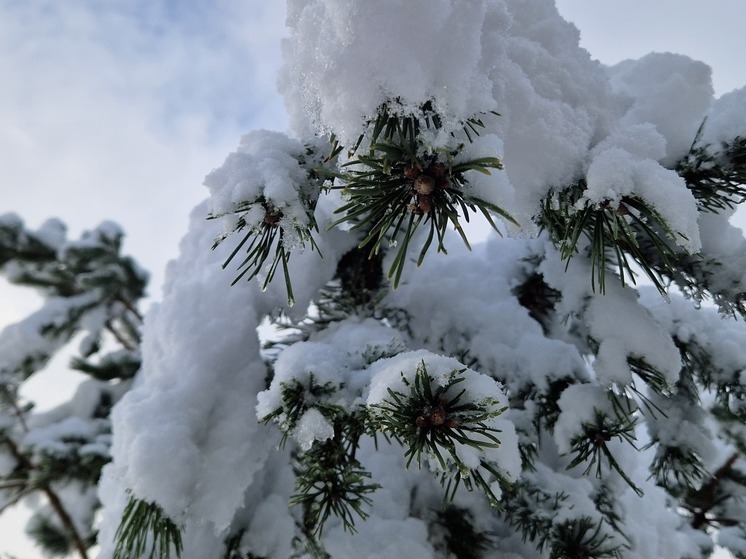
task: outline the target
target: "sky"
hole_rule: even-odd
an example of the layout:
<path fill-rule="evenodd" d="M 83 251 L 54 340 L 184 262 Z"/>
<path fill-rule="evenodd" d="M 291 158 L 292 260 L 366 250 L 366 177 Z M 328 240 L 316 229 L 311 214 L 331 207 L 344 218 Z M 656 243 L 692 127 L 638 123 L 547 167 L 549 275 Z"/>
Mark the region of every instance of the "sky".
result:
<path fill-rule="evenodd" d="M 121 223 L 127 235 L 124 249 L 152 273 L 150 295 L 157 301 L 166 262 L 177 254 L 178 241 L 186 229 L 188 213 L 207 193 L 201 182 L 236 147 L 241 134 L 257 128 L 284 130 L 287 122 L 282 100 L 274 89 L 280 61 L 280 40 L 285 33 L 283 1 L 271 0 L 0 0 L 0 213 L 16 212 L 34 229 L 50 217 L 59 217 L 69 226 L 71 238 L 107 219 Z M 746 69 L 741 58 L 746 49 L 745 0 L 713 0 L 705 6 L 698 0 L 557 0 L 559 11 L 581 29 L 581 45 L 606 65 L 654 51 L 680 52 L 711 65 L 716 96 L 746 84 Z M 0 326 L 22 319 L 37 302 L 34 297 L 0 284 Z M 15 553 L 19 559 L 32 559 L 39 554 L 22 542 L 20 516 L 10 520 L 0 517 L 0 552 Z M 49 394 L 68 394 L 73 385 L 59 362 L 33 389 L 44 406 L 52 403 Z"/>

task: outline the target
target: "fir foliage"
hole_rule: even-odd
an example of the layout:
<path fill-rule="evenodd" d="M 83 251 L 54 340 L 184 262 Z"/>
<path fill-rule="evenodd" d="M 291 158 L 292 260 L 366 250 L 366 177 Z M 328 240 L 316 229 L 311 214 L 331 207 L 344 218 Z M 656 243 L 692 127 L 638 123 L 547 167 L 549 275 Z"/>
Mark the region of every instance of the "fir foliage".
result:
<path fill-rule="evenodd" d="M 136 307 L 144 295 L 148 276 L 132 258 L 120 253 L 124 234 L 116 225 L 106 222 L 75 241 L 66 239 L 64 224 L 50 219 L 37 231 L 28 230 L 18 216 L 7 215 L 0 218 L 0 274 L 12 284 L 36 289 L 44 298 L 41 308 L 17 324 L 9 326 L 0 334 L 0 447 L 0 453 L 11 457 L 16 466 L 0 476 L 0 514 L 27 497 L 38 495 L 36 511 L 28 526 L 29 536 L 50 556 L 66 556 L 74 552 L 86 559 L 88 547 L 95 543 L 94 514 L 100 503 L 91 495 L 98 483 L 102 468 L 110 459 L 111 426 L 109 416 L 113 404 L 126 390 L 140 364 L 139 348 L 141 315 Z M 82 336 L 78 352 L 72 357 L 71 366 L 88 377 L 71 401 L 46 414 L 35 414 L 33 403 L 22 396 L 24 383 L 45 368 L 52 358 L 76 337 Z"/>
<path fill-rule="evenodd" d="M 494 506 L 499 507 L 499 500 L 479 469 L 467 466 L 457 454 L 457 445 L 464 445 L 479 450 L 492 449 L 500 447 L 499 431 L 486 422 L 501 415 L 506 409 L 492 407 L 491 402 L 478 402 L 462 400 L 465 390 L 459 390 L 459 385 L 464 379 L 460 375 L 463 371 L 453 371 L 446 384 L 433 388 L 435 384 L 423 362 L 418 366 L 413 383 L 402 375 L 402 381 L 409 390 L 405 393 L 388 389 L 389 397 L 382 404 L 373 406 L 372 412 L 376 429 L 394 438 L 407 448 L 405 454 L 407 467 L 414 463 L 421 468 L 424 457 L 436 459 L 443 473 L 440 481 L 446 488 L 446 499 L 451 499 L 462 481 L 468 490 L 478 489 L 486 494 Z M 500 480 L 500 475 L 490 463 L 481 460 L 480 466 Z"/>
<path fill-rule="evenodd" d="M 355 458 L 355 446 L 361 433 L 342 425 L 342 421 L 336 423 L 334 437 L 314 444 L 310 450 L 298 455 L 296 469 L 296 492 L 289 501 L 291 505 L 299 506 L 303 512 L 303 522 L 304 530 L 311 538 L 319 538 L 328 519 L 333 516 L 341 520 L 345 529 L 351 532 L 355 532 L 355 517 L 366 520 L 368 516 L 366 509 L 373 503 L 368 496 L 380 486 L 370 482 L 370 475 Z"/>
<path fill-rule="evenodd" d="M 181 536 L 181 530 L 171 519 L 166 516 L 157 504 L 140 499 L 131 495 L 124 510 L 121 523 L 115 536 L 117 544 L 114 554 L 114 559 L 128 559 L 134 557 L 145 557 L 147 552 L 148 559 L 169 557 L 172 549 L 179 557 L 183 548 Z"/>
<path fill-rule="evenodd" d="M 58 525 L 48 516 L 42 513 L 36 513 L 27 526 L 26 532 L 37 544 L 42 549 L 45 554 L 52 556 L 67 556 L 76 548 L 71 538 L 69 533 L 62 527 Z"/>
<path fill-rule="evenodd" d="M 707 120 L 704 120 L 700 126 L 688 154 L 675 165 L 676 172 L 684 178 L 689 189 L 694 195 L 703 211 L 718 213 L 727 209 L 734 209 L 746 199 L 746 148 L 746 137 L 739 136 L 714 148 L 710 145 L 702 143 L 702 133 Z"/>
<path fill-rule="evenodd" d="M 251 280 L 264 271 L 262 286 L 264 290 L 273 279 L 278 267 L 281 267 L 285 282 L 289 305 L 293 302 L 294 298 L 288 264 L 292 251 L 288 246 L 287 238 L 289 234 L 286 225 L 281 223 L 283 216 L 282 211 L 275 208 L 268 202 L 260 198 L 253 202 L 240 204 L 234 212 L 239 215 L 247 213 L 256 203 L 264 209 L 264 219 L 260 226 L 249 227 L 243 216 L 238 218 L 234 233 L 240 233 L 248 229 L 239 243 L 223 264 L 225 269 L 245 247 L 246 256 L 237 266 L 239 273 L 233 281 L 233 285 L 244 278 Z M 294 236 L 299 239 L 302 246 L 308 243 L 314 249 L 319 250 L 312 236 L 316 226 L 314 221 L 309 228 L 293 227 Z M 213 245 L 213 250 L 226 238 L 221 236 Z M 265 271 L 265 263 L 271 258 L 269 267 Z M 313 214 L 311 209 L 310 213 L 311 219 Z M 223 217 L 219 215 L 210 218 Z"/>
<path fill-rule="evenodd" d="M 563 260 L 569 261 L 586 244 L 592 270 L 591 285 L 601 293 L 605 292 L 607 270 L 610 264 L 614 263 L 617 271 L 616 278 L 623 284 L 636 284 L 638 269 L 642 270 L 662 294 L 666 292 L 666 283 L 664 277 L 671 275 L 677 256 L 675 244 L 679 237 L 668 225 L 655 208 L 635 196 L 625 196 L 616 204 L 592 204 L 583 201 L 586 181 L 582 180 L 572 187 L 554 191 L 545 199 L 539 222 L 559 248 Z M 641 242 L 653 247 L 657 259 L 653 260 L 641 248 Z"/>
<path fill-rule="evenodd" d="M 444 541 L 446 550 L 456 559 L 480 559 L 489 548 L 490 536 L 477 530 L 474 525 L 474 520 L 470 511 L 453 505 L 449 505 L 437 512 L 437 523 L 444 531 Z"/>
<path fill-rule="evenodd" d="M 416 261 L 419 266 L 434 240 L 438 252 L 446 252 L 445 235 L 449 225 L 457 231 L 465 244 L 469 244 L 459 219 L 469 220 L 469 213 L 480 212 L 494 229 L 499 232 L 490 211 L 511 222 L 516 223 L 504 209 L 468 192 L 466 172 L 471 171 L 487 174 L 503 168 L 501 161 L 493 155 L 461 161 L 459 156 L 467 142 L 472 142 L 486 125 L 480 118 L 472 117 L 465 122 L 463 128 L 464 140 L 453 146 L 432 146 L 424 140 L 425 132 L 442 128 L 441 119 L 430 102 L 424 103 L 419 114 L 400 114 L 395 100 L 382 107 L 347 155 L 348 159 L 334 176 L 341 182 L 330 187 L 343 190 L 347 202 L 335 211 L 344 215 L 329 228 L 347 222 L 352 223 L 352 229 L 366 232 L 358 248 L 369 248 L 369 257 L 373 258 L 389 245 L 397 246 L 396 254 L 387 273 L 387 279 L 393 279 L 394 289 L 399 284 L 411 242 L 420 225 L 427 227 L 427 236 L 419 251 Z M 333 149 L 331 157 L 335 158 L 344 148 L 332 138 Z"/>
<path fill-rule="evenodd" d="M 634 446 L 636 418 L 634 413 L 636 407 L 630 400 L 610 394 L 609 397 L 614 411 L 613 415 L 596 408 L 593 420 L 582 424 L 582 433 L 571 440 L 573 458 L 567 469 L 580 465 L 586 465 L 584 475 L 594 472 L 597 478 L 604 478 L 603 468 L 605 464 L 620 475 L 638 495 L 642 497 L 642 492 L 628 476 L 615 458 L 609 447 L 608 443 L 615 439 L 622 441 Z"/>
<path fill-rule="evenodd" d="M 297 187 L 295 204 L 302 209 L 298 216 L 298 208 L 287 208 L 263 193 L 266 185 L 258 185 L 258 193 L 254 198 L 237 202 L 230 213 L 212 213 L 207 218 L 212 219 L 231 217 L 231 230 L 217 238 L 212 246 L 213 250 L 228 237 L 235 234 L 241 235 L 241 240 L 225 260 L 223 267 L 227 267 L 243 250 L 246 254 L 237 266 L 239 272 L 232 284 L 244 278 L 249 281 L 261 275 L 262 289 L 266 289 L 274 277 L 278 267 L 282 268 L 289 305 L 293 305 L 294 297 L 288 264 L 293 250 L 303 250 L 307 244 L 314 250 L 319 250 L 313 236 L 318 229 L 314 213 L 324 176 L 321 172 L 322 163 L 314 147 L 309 145 L 304 152 L 293 154 L 298 166 L 306 177 L 306 181 Z M 258 212 L 260 219 L 255 219 Z"/>
<path fill-rule="evenodd" d="M 514 93 L 502 89 L 480 107 L 496 106 L 502 95 L 511 110 L 498 139 L 518 164 L 511 180 L 520 212 L 532 201 L 540 238 L 490 245 L 474 256 L 449 256 L 445 265 L 427 252 L 446 253 L 446 231 L 453 227 L 469 248 L 463 224 L 478 213 L 499 233 L 495 217 L 518 227 L 506 208 L 496 205 L 475 179 L 503 170 L 499 153 L 481 153 L 485 132 L 502 117 L 471 113 L 476 101 L 463 95 L 464 115 L 449 114 L 459 106 L 443 87 L 443 99 L 428 98 L 436 89 L 429 83 L 420 98 L 404 100 L 382 86 L 364 111 L 352 111 L 338 132 L 358 141 L 344 146 L 334 135 L 338 104 L 325 105 L 306 74 L 287 87 L 300 86 L 303 98 L 290 100 L 329 122 L 312 122 L 319 136 L 283 142 L 258 134 L 290 160 L 262 156 L 263 148 L 246 141 L 242 154 L 254 163 L 227 169 L 257 169 L 256 161 L 280 163 L 292 202 L 272 198 L 267 178 L 243 177 L 254 193 L 241 201 L 219 192 L 222 208 L 210 216 L 229 224 L 213 249 L 234 234 L 238 240 L 223 267 L 237 261 L 238 276 L 267 288 L 281 267 L 289 304 L 294 302 L 289 258 L 306 247 L 337 260 L 304 276 L 312 288 L 303 308 L 287 313 L 262 303 L 264 325 L 275 328 L 262 356 L 270 366 L 265 390 L 253 390 L 263 427 L 245 435 L 253 443 L 280 440 L 278 452 L 257 459 L 214 544 L 227 559 L 292 550 L 294 557 L 330 558 L 356 537 L 374 538 L 397 523 L 411 522 L 430 538 L 417 547 L 459 559 L 507 554 L 548 559 L 619 559 L 650 555 L 639 538 L 657 536 L 657 547 L 706 556 L 714 532 L 735 552 L 746 548 L 746 427 L 744 328 L 701 306 L 710 299 L 728 314 L 746 316 L 745 243 L 720 243 L 708 254 L 708 238 L 686 239 L 680 231 L 697 232 L 696 218 L 725 227 L 725 216 L 746 198 L 746 140 L 740 135 L 716 146 L 703 144 L 703 124 L 686 156 L 669 170 L 662 166 L 668 132 L 649 123 L 634 123 L 636 97 L 624 108 L 604 93 L 585 98 L 593 106 L 577 107 L 550 72 L 540 86 L 519 59 L 506 55 L 525 75 L 525 90 L 555 91 L 562 109 L 544 93 L 525 102 L 543 118 L 539 101 L 556 110 L 558 135 L 577 127 L 577 152 L 556 149 L 547 160 L 566 168 L 549 179 L 519 176 L 531 160 L 515 152 L 544 139 L 552 124 L 529 133 L 533 113 L 511 102 Z M 92 336 L 73 366 L 102 382 L 127 382 L 137 370 L 137 323 L 122 303 L 115 280 L 90 269 L 90 283 L 73 282 L 68 269 L 97 255 L 47 247 L 42 236 L 7 227 L 0 234 L 28 262 L 13 276 L 78 302 L 43 323 L 43 334 L 58 341 L 102 300 L 129 318 L 112 330 L 128 352 L 99 357 L 100 337 Z M 165 559 L 190 551 L 184 545 L 211 520 L 185 510 L 183 528 L 146 496 L 131 494 L 117 534 L 116 559 Z M 615 147 L 602 173 L 612 175 L 623 165 L 640 163 L 628 185 L 610 183 L 607 199 L 595 192 L 588 166 L 606 131 L 621 128 L 616 142 L 635 140 L 635 148 Z M 33 488 L 28 481 L 45 470 L 36 454 L 16 444 L 17 434 L 0 426 L 0 443 L 14 450 L 14 467 L 3 489 L 16 500 Z M 0 395 L 12 415 L 23 418 L 30 410 L 17 396 L 19 384 L 49 358 L 49 350 L 21 359 Z M 636 173 L 685 197 L 688 225 L 646 197 Z M 290 533 L 266 535 L 257 508 L 278 513 Z M 547 48 L 544 52 L 562 74 L 576 58 Z M 534 62 L 526 28 L 508 43 Z M 663 298 L 631 288 L 644 275 Z M 209 438 L 201 423 L 189 434 L 197 444 Z M 102 394 L 98 407 L 105 418 L 113 402 Z M 610 90 L 588 67 L 588 84 Z M 423 274 L 404 272 L 408 261 L 427 268 Z M 337 25 L 352 13 L 336 3 Z M 61 254 L 70 259 L 62 268 L 46 265 Z M 299 1 L 288 21 L 307 16 Z M 652 526 L 641 536 L 637 514 Z M 189 479 L 203 481 L 221 483 L 200 472 Z M 621 121 L 610 107 L 631 111 Z M 324 70 L 343 63 L 326 57 Z M 440 482 L 444 500 L 434 512 Z M 702 240 L 703 254 L 687 253 Z M 229 363 L 240 371 L 241 354 Z M 484 75 L 476 90 L 494 78 Z M 85 441 L 64 440 L 70 448 Z M 512 3 L 499 3 L 507 15 Z"/>

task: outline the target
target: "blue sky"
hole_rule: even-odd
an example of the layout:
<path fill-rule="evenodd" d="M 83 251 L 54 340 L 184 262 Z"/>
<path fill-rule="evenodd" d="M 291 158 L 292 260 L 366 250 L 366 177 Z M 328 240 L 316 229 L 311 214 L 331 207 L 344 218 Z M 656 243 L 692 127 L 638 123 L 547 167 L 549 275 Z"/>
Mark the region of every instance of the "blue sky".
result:
<path fill-rule="evenodd" d="M 277 0 L 0 0 L 0 213 L 17 212 L 34 228 L 50 216 L 59 217 L 69 225 L 73 236 L 107 218 L 121 223 L 128 234 L 126 247 L 153 275 L 152 293 L 157 299 L 165 262 L 175 255 L 191 208 L 207 194 L 201 180 L 236 147 L 240 135 L 255 128 L 285 129 L 286 121 L 282 100 L 275 91 L 276 72 L 281 62 L 279 41 L 284 34 L 284 3 Z M 713 67 L 717 95 L 746 84 L 746 69 L 741 58 L 746 49 L 745 0 L 713 0 L 705 5 L 699 0 L 557 0 L 560 11 L 581 29 L 581 44 L 606 65 L 654 51 L 673 51 L 703 60 Z M 33 299 L 0 285 L 0 325 L 20 319 L 33 304 Z M 9 544 L 6 534 L 21 533 L 20 525 L 2 522 L 0 552 L 14 552 L 22 559 L 36 556 L 20 543 Z M 44 380 L 47 386 L 68 384 L 70 378 L 57 374 Z"/>

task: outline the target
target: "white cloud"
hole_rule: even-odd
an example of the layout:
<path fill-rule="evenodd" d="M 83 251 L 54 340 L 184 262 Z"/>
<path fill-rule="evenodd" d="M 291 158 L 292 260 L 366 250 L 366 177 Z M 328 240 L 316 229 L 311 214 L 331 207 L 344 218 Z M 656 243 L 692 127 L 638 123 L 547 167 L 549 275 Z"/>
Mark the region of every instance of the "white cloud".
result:
<path fill-rule="evenodd" d="M 257 127 L 284 128 L 285 114 L 275 89 L 275 74 L 280 62 L 279 37 L 283 31 L 284 8 L 280 2 L 226 0 L 208 3 L 131 0 L 101 3 L 92 0 L 19 2 L 0 0 L 0 130 L 0 212 L 15 211 L 33 226 L 54 214 L 71 226 L 73 236 L 105 219 L 114 219 L 126 227 L 129 251 L 159 278 L 164 262 L 175 254 L 177 242 L 185 229 L 188 212 L 207 193 L 200 185 L 205 174 L 220 164 L 245 130 Z"/>

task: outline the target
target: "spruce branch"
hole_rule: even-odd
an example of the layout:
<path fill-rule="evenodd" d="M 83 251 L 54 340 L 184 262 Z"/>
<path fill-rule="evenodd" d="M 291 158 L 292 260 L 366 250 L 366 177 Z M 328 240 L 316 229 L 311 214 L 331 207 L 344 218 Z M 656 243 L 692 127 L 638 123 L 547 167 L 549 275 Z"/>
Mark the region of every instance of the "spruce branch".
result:
<path fill-rule="evenodd" d="M 607 464 L 610 469 L 616 471 L 624 480 L 640 497 L 643 493 L 624 471 L 608 447 L 608 443 L 614 439 L 621 440 L 635 447 L 635 436 L 634 432 L 636 424 L 633 405 L 631 401 L 623 397 L 609 394 L 614 412 L 613 416 L 599 409 L 594 409 L 594 417 L 592 421 L 582 423 L 581 432 L 571 440 L 573 458 L 566 469 L 571 469 L 582 464 L 587 464 L 583 474 L 587 475 L 594 470 L 597 478 L 603 478 L 603 465 Z"/>
<path fill-rule="evenodd" d="M 333 426 L 333 436 L 325 440 L 314 440 L 309 450 L 294 449 L 296 482 L 295 493 L 291 496 L 289 505 L 301 507 L 303 518 L 303 531 L 310 540 L 318 539 L 330 517 L 340 518 L 346 531 L 355 532 L 355 517 L 364 520 L 369 516 L 365 509 L 372 503 L 368 495 L 378 489 L 378 484 L 370 483 L 370 473 L 365 470 L 356 458 L 359 441 L 365 430 L 365 419 L 363 409 L 350 412 L 339 406 L 325 402 L 338 390 L 330 383 L 318 384 L 314 375 L 310 374 L 305 384 L 295 379 L 281 385 L 282 405 L 260 420 L 264 422 L 277 421 L 283 434 L 279 445 L 283 447 L 305 413 L 312 408 L 318 410 Z"/>
<path fill-rule="evenodd" d="M 517 481 L 505 494 L 503 515 L 511 527 L 517 528 L 521 533 L 522 540 L 532 542 L 540 552 L 549 549 L 549 557 L 559 559 L 594 558 L 609 558 L 620 559 L 625 546 L 618 536 L 625 539 L 619 527 L 620 518 L 611 510 L 613 506 L 607 502 L 609 496 L 600 491 L 595 497 L 594 502 L 601 518 L 592 518 L 586 515 L 567 518 L 568 514 L 572 514 L 573 505 L 568 502 L 570 496 L 564 492 L 552 492 L 526 479 Z"/>
<path fill-rule="evenodd" d="M 135 557 L 141 558 L 149 549 L 148 559 L 168 559 L 171 555 L 171 548 L 180 557 L 183 547 L 181 536 L 182 529 L 167 516 L 157 504 L 138 499 L 131 494 L 129 500 L 124 510 L 120 524 L 115 535 L 116 546 L 114 553 L 114 559 L 131 559 Z"/>
<path fill-rule="evenodd" d="M 746 137 L 738 136 L 727 142 L 721 142 L 719 149 L 701 142 L 703 130 L 706 123 L 706 118 L 700 125 L 687 155 L 676 164 L 675 171 L 685 179 L 688 187 L 697 200 L 699 207 L 704 211 L 717 213 L 727 209 L 732 209 L 746 200 Z"/>
<path fill-rule="evenodd" d="M 82 559 L 88 559 L 87 548 L 88 546 L 76 527 L 74 522 L 59 496 L 49 483 L 38 481 L 33 485 L 42 491 L 47 498 L 52 509 L 58 518 L 76 550 Z M 26 471 L 31 472 L 35 471 L 36 467 L 30 458 L 25 454 L 21 450 L 12 439 L 5 437 L 3 441 L 18 464 L 20 464 Z"/>
<path fill-rule="evenodd" d="M 340 424 L 336 424 L 334 438 L 323 441 L 316 441 L 310 450 L 300 454 L 296 471 L 296 493 L 289 499 L 292 506 L 300 506 L 303 512 L 304 532 L 315 538 L 319 538 L 328 519 L 332 516 L 340 519 L 346 531 L 355 533 L 355 517 L 365 520 L 369 517 L 365 509 L 373 503 L 368 495 L 376 491 L 380 486 L 369 482 L 370 475 L 355 458 L 349 446 L 345 444 L 344 428 Z"/>
<path fill-rule="evenodd" d="M 294 298 L 288 263 L 293 252 L 302 250 L 308 245 L 320 254 L 319 248 L 313 236 L 318 229 L 315 217 L 315 211 L 321 187 L 327 179 L 325 162 L 321 161 L 313 145 L 298 146 L 283 154 L 292 160 L 299 179 L 288 178 L 287 191 L 275 199 L 277 189 L 271 190 L 262 177 L 249 176 L 241 179 L 252 186 L 246 200 L 234 200 L 229 206 L 223 205 L 215 212 L 208 214 L 207 219 L 221 218 L 229 231 L 218 237 L 213 244 L 213 250 L 232 234 L 242 234 L 239 243 L 222 264 L 224 269 L 244 250 L 245 256 L 237 266 L 238 274 L 233 284 L 244 278 L 250 280 L 260 276 L 262 290 L 266 289 L 273 279 L 278 268 L 282 268 L 289 306 L 293 306 Z M 216 188 L 232 188 L 233 175 L 244 175 L 247 171 L 243 157 L 255 162 L 269 156 L 265 164 L 277 164 L 270 147 L 270 155 L 260 151 L 250 154 L 244 153 L 232 154 L 221 169 L 208 176 L 207 181 Z M 272 140 L 264 139 L 271 144 Z"/>
<path fill-rule="evenodd" d="M 457 446 L 463 445 L 481 452 L 500 447 L 499 430 L 488 424 L 488 421 L 502 414 L 506 408 L 495 408 L 490 401 L 477 402 L 462 400 L 466 391 L 458 386 L 464 379 L 461 375 L 465 370 L 454 370 L 448 382 L 440 386 L 434 386 L 434 380 L 429 374 L 423 360 L 417 368 L 413 383 L 402 374 L 402 381 L 408 389 L 406 393 L 387 388 L 388 396 L 382 403 L 370 406 L 372 428 L 393 438 L 407 448 L 405 454 L 407 469 L 414 462 L 421 468 L 423 456 L 436 461 L 442 471 L 440 482 L 445 488 L 445 499 L 451 500 L 462 481 L 469 491 L 477 488 L 484 492 L 493 506 L 499 507 L 499 500 L 481 470 L 493 475 L 498 481 L 503 481 L 500 472 L 489 461 L 482 459 L 478 468 L 468 467 L 458 455 Z"/>
<path fill-rule="evenodd" d="M 553 519 L 569 496 L 563 492 L 550 493 L 526 480 L 519 480 L 505 493 L 503 515 L 511 526 L 520 530 L 523 542 L 530 541 L 536 544 L 539 551 L 543 551 L 552 534 Z"/>
<path fill-rule="evenodd" d="M 238 204 L 233 213 L 239 215 L 233 233 L 245 232 L 242 239 L 223 263 L 223 269 L 227 267 L 244 247 L 246 255 L 236 268 L 240 271 L 232 283 L 233 286 L 245 277 L 249 281 L 263 273 L 264 277 L 261 283 L 262 290 L 266 289 L 273 279 L 278 268 L 282 268 L 289 306 L 295 302 L 288 265 L 293 245 L 305 246 L 307 242 L 312 249 L 320 252 L 312 233 L 318 230 L 313 215 L 314 202 L 308 213 L 309 225 L 304 225 L 291 221 L 287 223 L 283 220 L 283 212 L 275 207 L 262 196 L 256 200 Z M 261 206 L 264 212 L 263 220 L 259 224 L 247 222 L 246 216 L 255 205 Z M 226 239 L 228 235 L 224 235 L 215 240 L 213 250 Z M 225 214 L 208 215 L 208 219 L 216 219 L 224 216 Z M 269 266 L 265 270 L 265 265 L 269 260 Z"/>
<path fill-rule="evenodd" d="M 467 172 L 474 171 L 489 175 L 494 170 L 503 169 L 498 157 L 489 156 L 458 161 L 465 146 L 464 142 L 448 147 L 429 146 L 423 138 L 423 131 L 440 129 L 443 123 L 428 101 L 417 115 L 401 115 L 396 112 L 396 102 L 380 107 L 375 119 L 368 123 L 368 128 L 348 154 L 349 159 L 340 170 L 328 174 L 339 181 L 329 188 L 342 190 L 348 201 L 334 213 L 343 215 L 329 227 L 351 222 L 352 229 L 364 231 L 365 235 L 358 248 L 367 248 L 371 259 L 390 246 L 397 247 L 395 256 L 387 274 L 387 279 L 393 279 L 393 288 L 398 286 L 414 234 L 421 225 L 427 228 L 427 236 L 419 251 L 417 265 L 421 263 L 434 241 L 438 252 L 446 252 L 445 235 L 450 224 L 458 232 L 466 246 L 470 246 L 459 219 L 469 220 L 469 212 L 480 212 L 494 229 L 499 232 L 490 214 L 495 213 L 511 223 L 516 222 L 504 209 L 468 192 Z M 470 118 L 464 125 L 464 134 L 471 143 L 485 125 L 479 118 Z M 332 136 L 332 158 L 336 157 L 343 149 Z M 368 143 L 366 151 L 361 148 L 364 137 Z"/>
<path fill-rule="evenodd" d="M 636 271 L 632 264 L 637 264 L 662 294 L 668 289 L 664 277 L 672 275 L 678 254 L 674 244 L 681 235 L 674 232 L 657 211 L 643 200 L 633 196 L 623 196 L 618 204 L 590 204 L 582 201 L 586 185 L 583 179 L 571 187 L 553 191 L 546 197 L 538 220 L 541 227 L 548 232 L 553 242 L 559 246 L 561 257 L 569 265 L 570 260 L 580 249 L 584 237 L 588 243 L 588 252 L 592 268 L 591 283 L 594 290 L 605 293 L 606 274 L 609 264 L 615 261 L 619 279 L 624 286 L 628 283 L 636 284 Z M 657 258 L 652 261 L 646 251 L 641 250 L 641 241 L 650 244 L 656 252 Z"/>
<path fill-rule="evenodd" d="M 32 518 L 28 524 L 26 531 L 48 556 L 54 556 L 61 557 L 68 556 L 72 551 L 71 543 L 69 536 L 63 528 L 59 526 L 48 516 L 42 513 L 37 513 Z"/>
<path fill-rule="evenodd" d="M 584 516 L 578 519 L 568 520 L 553 527 L 552 542 L 549 555 L 550 559 L 600 559 L 604 558 L 621 559 L 624 546 L 615 540 L 611 535 L 604 532 L 602 524 L 595 522 L 592 518 Z"/>
<path fill-rule="evenodd" d="M 734 496 L 724 485 L 727 480 L 735 480 L 740 486 L 746 486 L 746 477 L 736 471 L 735 465 L 740 457 L 740 453 L 734 452 L 726 460 L 709 478 L 707 482 L 697 489 L 690 488 L 682 501 L 682 505 L 691 515 L 691 526 L 696 529 L 705 529 L 709 527 L 721 525 L 725 526 L 732 524 L 712 513 L 717 507 Z"/>
<path fill-rule="evenodd" d="M 444 541 L 447 552 L 457 559 L 480 559 L 493 541 L 489 534 L 478 531 L 474 525 L 473 514 L 467 509 L 458 507 L 454 505 L 449 505 L 443 509 L 437 512 L 437 518 L 436 522 L 444 531 Z"/>
<path fill-rule="evenodd" d="M 335 386 L 329 382 L 321 384 L 316 381 L 316 376 L 312 372 L 308 377 L 308 381 L 304 384 L 295 379 L 281 383 L 281 395 L 282 403 L 279 407 L 259 420 L 266 424 L 272 421 L 278 422 L 282 435 L 280 445 L 281 449 L 294 430 L 298 422 L 307 410 L 312 407 L 319 410 L 323 416 L 334 422 L 339 415 L 346 415 L 340 406 L 325 403 L 324 399 L 336 392 Z"/>
<path fill-rule="evenodd" d="M 656 446 L 656 454 L 649 468 L 657 483 L 673 494 L 679 495 L 683 488 L 694 487 L 708 475 L 700 456 L 691 449 L 684 446 L 669 446 L 661 444 L 659 440 L 652 440 L 645 448 Z"/>

